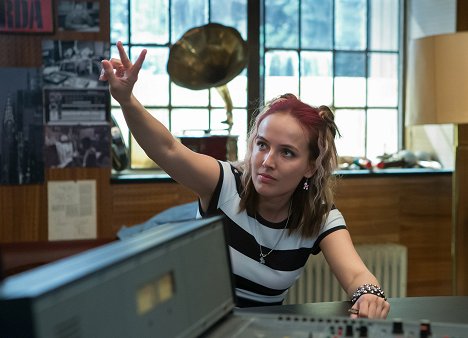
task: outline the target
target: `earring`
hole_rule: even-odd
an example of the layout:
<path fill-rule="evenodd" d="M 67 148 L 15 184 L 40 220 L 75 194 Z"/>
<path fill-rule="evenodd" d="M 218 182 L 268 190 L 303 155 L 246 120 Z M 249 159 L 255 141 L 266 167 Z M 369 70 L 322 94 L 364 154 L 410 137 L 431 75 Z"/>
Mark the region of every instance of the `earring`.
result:
<path fill-rule="evenodd" d="M 308 185 L 309 178 L 306 178 L 304 182 L 303 189 L 303 190 L 307 190 L 305 191 L 309 190 L 309 183 Z"/>

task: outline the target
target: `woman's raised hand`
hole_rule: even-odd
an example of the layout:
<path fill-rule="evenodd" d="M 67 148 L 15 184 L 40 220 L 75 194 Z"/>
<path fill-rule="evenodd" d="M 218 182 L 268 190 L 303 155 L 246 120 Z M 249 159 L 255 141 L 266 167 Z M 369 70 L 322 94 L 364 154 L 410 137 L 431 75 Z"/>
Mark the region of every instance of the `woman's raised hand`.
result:
<path fill-rule="evenodd" d="M 120 59 L 113 58 L 110 60 L 103 60 L 102 65 L 103 69 L 99 78 L 102 81 L 108 81 L 111 95 L 122 105 L 130 101 L 134 85 L 138 78 L 138 75 L 144 61 L 146 54 L 146 49 L 143 49 L 135 63 L 136 64 L 132 64 L 124 50 L 122 43 L 119 41 L 117 44 L 117 48 L 119 53 Z"/>

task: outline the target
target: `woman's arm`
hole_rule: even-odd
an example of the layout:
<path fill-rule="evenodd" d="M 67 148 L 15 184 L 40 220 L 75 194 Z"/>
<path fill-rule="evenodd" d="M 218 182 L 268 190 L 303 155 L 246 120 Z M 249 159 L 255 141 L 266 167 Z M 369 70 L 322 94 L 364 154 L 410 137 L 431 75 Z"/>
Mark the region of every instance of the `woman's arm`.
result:
<path fill-rule="evenodd" d="M 320 242 L 320 246 L 325 258 L 334 274 L 350 298 L 359 287 L 365 284 L 371 284 L 379 286 L 377 279 L 367 268 L 358 254 L 355 249 L 348 231 L 344 229 L 338 230 L 328 235 Z M 371 294 L 366 294 L 358 298 L 352 309 L 359 310 L 359 314 L 354 316 L 374 318 L 386 318 L 390 308 L 389 303 L 382 298 Z"/>
<path fill-rule="evenodd" d="M 142 51 L 135 64 L 131 63 L 124 50 L 122 44 L 118 41 L 117 46 L 121 58 L 102 61 L 104 73 L 99 79 L 109 81 L 110 94 L 120 103 L 126 122 L 134 137 L 150 158 L 160 166 L 175 180 L 192 190 L 200 197 L 203 209 L 207 208 L 209 201 L 218 181 L 220 172 L 218 163 L 214 158 L 201 154 L 192 151 L 177 141 L 165 126 L 152 116 L 132 94 L 133 88 L 146 55 L 146 50 Z"/>

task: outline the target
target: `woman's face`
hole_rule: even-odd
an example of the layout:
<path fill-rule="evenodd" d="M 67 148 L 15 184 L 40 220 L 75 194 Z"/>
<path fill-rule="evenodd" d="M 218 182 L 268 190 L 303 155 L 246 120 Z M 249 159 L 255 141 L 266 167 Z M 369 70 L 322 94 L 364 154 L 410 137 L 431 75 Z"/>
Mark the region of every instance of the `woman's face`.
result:
<path fill-rule="evenodd" d="M 278 112 L 267 117 L 260 123 L 257 136 L 254 140 L 251 162 L 252 172 L 252 180 L 256 190 L 261 197 L 279 197 L 283 196 L 288 197 L 292 194 L 303 177 L 310 177 L 312 172 L 309 162 L 309 153 L 308 148 L 309 136 L 296 119 L 289 114 Z"/>

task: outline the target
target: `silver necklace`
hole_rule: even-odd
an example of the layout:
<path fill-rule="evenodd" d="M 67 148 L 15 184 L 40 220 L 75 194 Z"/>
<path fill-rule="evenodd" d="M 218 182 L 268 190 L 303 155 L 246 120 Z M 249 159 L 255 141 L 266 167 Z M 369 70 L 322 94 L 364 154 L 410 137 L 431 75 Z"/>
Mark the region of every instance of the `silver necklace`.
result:
<path fill-rule="evenodd" d="M 288 225 L 290 217 L 292 201 L 291 200 L 289 206 L 288 211 L 288 215 L 285 226 L 284 226 L 278 239 L 274 246 L 268 252 L 264 254 L 262 251 L 262 246 L 259 242 L 259 247 L 260 252 L 259 257 L 259 261 L 262 265 L 266 263 L 265 258 L 269 255 L 275 250 L 283 236 L 284 232 Z M 260 242 L 262 242 L 259 233 L 257 233 L 257 226 L 259 226 L 259 222 L 257 220 L 257 214 L 256 212 L 254 216 L 255 220 L 255 231 Z"/>

